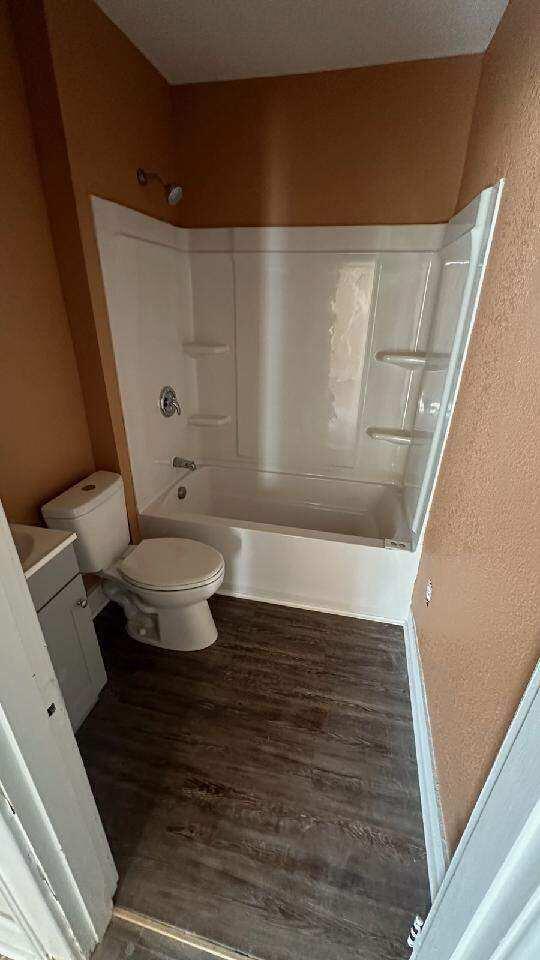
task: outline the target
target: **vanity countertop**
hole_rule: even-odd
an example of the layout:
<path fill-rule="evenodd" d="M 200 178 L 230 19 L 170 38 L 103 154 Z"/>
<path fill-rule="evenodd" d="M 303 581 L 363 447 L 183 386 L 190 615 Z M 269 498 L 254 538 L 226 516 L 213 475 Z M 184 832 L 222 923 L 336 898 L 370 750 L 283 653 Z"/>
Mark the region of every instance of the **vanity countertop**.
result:
<path fill-rule="evenodd" d="M 14 523 L 9 525 L 26 579 L 29 580 L 31 576 L 44 566 L 76 539 L 76 534 L 68 531 L 55 530 L 38 526 Z"/>

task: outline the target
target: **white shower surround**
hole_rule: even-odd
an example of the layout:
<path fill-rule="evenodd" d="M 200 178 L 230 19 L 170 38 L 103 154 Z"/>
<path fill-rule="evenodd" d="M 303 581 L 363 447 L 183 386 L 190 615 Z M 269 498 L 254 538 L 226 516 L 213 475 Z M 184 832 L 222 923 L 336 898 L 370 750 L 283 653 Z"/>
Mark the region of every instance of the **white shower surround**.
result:
<path fill-rule="evenodd" d="M 407 617 L 420 551 L 393 549 L 391 541 L 417 539 L 429 503 L 419 465 L 435 476 L 455 399 L 445 396 L 446 372 L 399 367 L 380 360 L 381 352 L 433 350 L 434 334 L 437 351 L 451 351 L 454 331 L 465 340 L 450 361 L 457 384 L 477 299 L 492 226 L 485 237 L 485 216 L 497 203 L 487 190 L 448 225 L 384 227 L 229 229 L 187 230 L 176 228 L 99 198 L 92 199 L 133 476 L 143 535 L 193 537 L 221 549 L 226 561 L 225 593 L 401 623 Z M 158 411 L 157 397 L 163 384 L 173 384 L 183 404 L 182 417 L 165 420 Z M 418 431 L 411 449 L 369 437 L 367 426 Z M 174 455 L 195 458 L 202 469 L 188 479 L 170 465 Z M 427 456 L 420 438 L 435 426 L 439 446 Z M 185 502 L 175 496 L 179 480 L 188 488 Z M 453 318 L 448 335 L 440 314 L 450 311 Z"/>

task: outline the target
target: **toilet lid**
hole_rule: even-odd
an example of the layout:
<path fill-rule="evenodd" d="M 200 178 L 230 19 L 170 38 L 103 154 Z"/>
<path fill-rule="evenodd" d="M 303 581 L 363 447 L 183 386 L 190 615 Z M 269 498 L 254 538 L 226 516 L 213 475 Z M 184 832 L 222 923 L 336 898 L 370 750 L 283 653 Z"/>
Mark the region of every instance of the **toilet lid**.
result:
<path fill-rule="evenodd" d="M 193 540 L 176 538 L 154 538 L 144 540 L 131 551 L 118 565 L 121 574 L 133 584 L 155 590 L 180 590 L 209 583 L 223 571 L 224 561 L 220 553 L 210 546 Z"/>

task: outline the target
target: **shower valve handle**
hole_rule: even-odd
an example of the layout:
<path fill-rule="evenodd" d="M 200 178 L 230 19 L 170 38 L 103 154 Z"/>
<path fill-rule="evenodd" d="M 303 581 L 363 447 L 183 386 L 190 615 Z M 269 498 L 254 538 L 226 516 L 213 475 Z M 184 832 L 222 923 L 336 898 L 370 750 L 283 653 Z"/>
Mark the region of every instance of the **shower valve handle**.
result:
<path fill-rule="evenodd" d="M 162 387 L 159 398 L 159 407 L 163 416 L 168 418 L 176 414 L 181 415 L 181 407 L 174 389 L 172 386 L 169 385 Z"/>

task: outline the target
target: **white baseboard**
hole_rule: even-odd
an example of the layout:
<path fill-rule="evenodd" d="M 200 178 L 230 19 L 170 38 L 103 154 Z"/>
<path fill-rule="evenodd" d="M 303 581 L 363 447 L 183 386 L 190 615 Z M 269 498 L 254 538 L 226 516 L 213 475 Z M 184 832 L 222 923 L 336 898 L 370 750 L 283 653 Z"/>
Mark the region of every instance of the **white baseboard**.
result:
<path fill-rule="evenodd" d="M 404 631 L 415 742 L 426 850 L 431 898 L 433 902 L 444 877 L 448 863 L 448 852 L 439 797 L 427 701 L 414 617 L 411 610 L 403 626 Z"/>
<path fill-rule="evenodd" d="M 285 595 L 267 591 L 238 588 L 225 583 L 218 591 L 220 595 L 295 608 L 327 613 L 334 615 L 395 625 L 403 626 L 403 619 L 397 619 L 391 616 L 383 616 L 373 613 L 369 608 L 356 609 L 336 607 L 329 603 L 315 604 L 293 595 Z"/>

